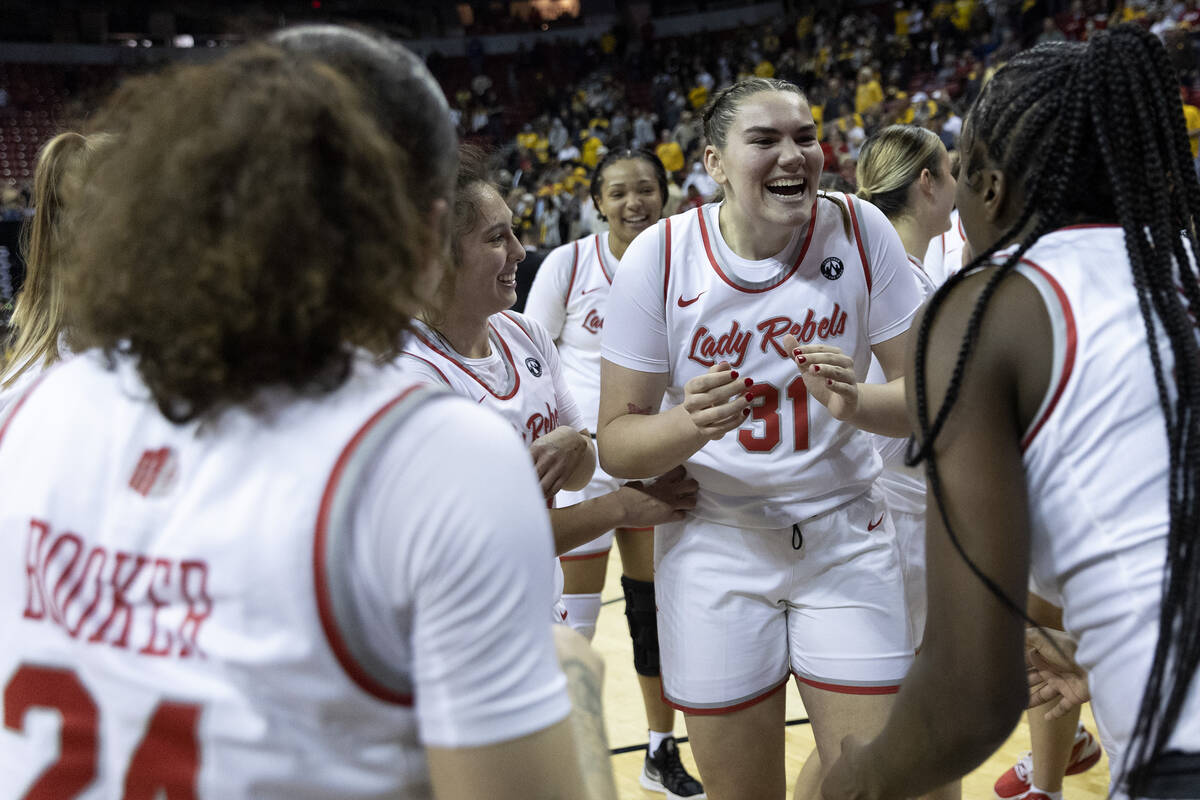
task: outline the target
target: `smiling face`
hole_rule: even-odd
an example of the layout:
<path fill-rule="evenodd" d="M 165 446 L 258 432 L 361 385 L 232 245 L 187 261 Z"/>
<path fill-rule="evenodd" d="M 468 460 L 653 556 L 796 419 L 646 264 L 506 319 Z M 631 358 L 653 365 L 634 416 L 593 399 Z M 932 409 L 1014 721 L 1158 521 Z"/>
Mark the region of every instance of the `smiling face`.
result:
<path fill-rule="evenodd" d="M 609 164 L 596 179 L 600 182 L 600 192 L 596 200 L 597 210 L 606 217 L 610 226 L 610 237 L 617 239 L 620 244 L 626 246 L 643 230 L 656 222 L 661 217 L 664 202 L 655 170 L 649 162 L 639 159 L 622 159 Z"/>
<path fill-rule="evenodd" d="M 738 105 L 723 147 L 707 146 L 705 153 L 705 165 L 712 177 L 724 187 L 730 222 L 736 235 L 766 237 L 768 245 L 781 238 L 786 241 L 796 227 L 806 225 L 811 217 L 823 164 L 823 154 L 816 136 L 816 126 L 809 106 L 800 94 L 788 91 L 762 91 L 745 97 Z"/>
<path fill-rule="evenodd" d="M 516 279 L 517 265 L 525 256 L 525 250 L 512 231 L 512 213 L 498 192 L 490 185 L 476 184 L 469 189 L 477 214 L 476 224 L 460 237 L 458 251 L 460 261 L 455 282 L 453 305 L 458 314 L 482 319 L 509 308 L 516 302 Z"/>

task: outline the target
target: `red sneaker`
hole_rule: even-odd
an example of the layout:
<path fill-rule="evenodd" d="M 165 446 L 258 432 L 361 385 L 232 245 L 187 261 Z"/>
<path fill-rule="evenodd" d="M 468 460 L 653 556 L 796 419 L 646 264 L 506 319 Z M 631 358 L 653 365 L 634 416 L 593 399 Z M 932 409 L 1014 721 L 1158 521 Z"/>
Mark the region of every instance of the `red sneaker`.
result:
<path fill-rule="evenodd" d="M 1035 795 L 1030 792 L 1033 772 L 1031 753 L 1026 752 L 1018 762 L 998 779 L 994 786 L 995 797 L 999 800 L 1041 800 L 1046 796 L 1040 792 Z M 1093 767 L 1100 759 L 1102 750 L 1095 738 L 1081 723 L 1077 729 L 1071 756 L 1066 769 L 1065 775 L 1073 775 L 1081 773 Z"/>

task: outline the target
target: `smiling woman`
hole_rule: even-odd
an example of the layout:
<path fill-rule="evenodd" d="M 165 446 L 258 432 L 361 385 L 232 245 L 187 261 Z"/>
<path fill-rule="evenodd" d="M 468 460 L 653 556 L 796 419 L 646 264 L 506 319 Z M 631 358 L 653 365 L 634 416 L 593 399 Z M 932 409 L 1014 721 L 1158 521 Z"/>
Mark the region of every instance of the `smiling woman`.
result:
<path fill-rule="evenodd" d="M 782 800 L 784 793 L 784 685 L 794 672 L 823 757 L 835 757 L 843 735 L 878 730 L 913 654 L 891 518 L 873 485 L 881 464 L 864 429 L 896 435 L 906 432 L 901 371 L 905 334 L 921 298 L 898 236 L 878 209 L 849 197 L 833 198 L 816 191 L 823 161 L 809 104 L 797 87 L 784 81 L 748 79 L 717 94 L 705 115 L 705 168 L 724 190 L 724 200 L 661 221 L 634 239 L 613 282 L 604 334 L 598 440 L 604 469 L 619 477 L 644 477 L 684 464 L 700 485 L 696 508 L 685 521 L 657 528 L 655 581 L 664 699 L 685 712 L 694 753 L 710 797 Z M 872 352 L 880 359 L 892 385 L 862 385 Z M 797 796 L 816 784 L 816 761 Z"/>
<path fill-rule="evenodd" d="M 516 266 L 525 254 L 512 229 L 512 213 L 488 177 L 485 153 L 466 144 L 460 149 L 460 165 L 456 181 L 452 241 L 453 267 L 443 281 L 432 306 L 424 310 L 402 352 L 401 364 L 432 382 L 444 384 L 501 414 L 522 437 L 534 462 L 546 501 L 552 503 L 560 490 L 581 490 L 589 483 L 595 466 L 594 448 L 584 420 L 566 382 L 552 336 L 536 320 L 507 310 L 515 301 Z M 557 553 L 563 553 L 617 526 L 641 527 L 676 518 L 680 508 L 690 503 L 694 487 L 680 472 L 646 488 L 623 487 L 607 496 L 551 511 Z M 560 604 L 562 576 L 559 570 L 553 598 L 546 598 L 557 623 L 567 618 L 567 609 Z"/>

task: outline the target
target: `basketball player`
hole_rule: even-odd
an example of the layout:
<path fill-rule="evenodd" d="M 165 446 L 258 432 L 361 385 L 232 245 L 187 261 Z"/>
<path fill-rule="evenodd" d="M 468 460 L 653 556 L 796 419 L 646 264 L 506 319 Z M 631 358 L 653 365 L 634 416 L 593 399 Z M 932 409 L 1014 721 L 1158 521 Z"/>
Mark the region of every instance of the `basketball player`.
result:
<path fill-rule="evenodd" d="M 662 221 L 632 242 L 613 283 L 603 337 L 599 443 L 604 469 L 619 478 L 653 475 L 682 462 L 701 485 L 696 508 L 684 522 L 656 530 L 656 592 L 665 699 L 684 712 L 697 763 L 711 799 L 784 797 L 784 684 L 793 672 L 826 765 L 845 734 L 878 729 L 913 655 L 894 533 L 883 499 L 872 487 L 882 466 L 865 429 L 897 436 L 907 431 L 900 373 L 905 334 L 921 298 L 897 235 L 879 211 L 850 197 L 817 196 L 822 157 L 809 104 L 796 86 L 783 81 L 748 78 L 717 94 L 705 115 L 706 169 L 724 189 L 725 200 Z M 874 352 L 894 383 L 884 386 L 858 385 Z M 798 374 L 792 351 L 802 351 L 806 363 Z"/>
<path fill-rule="evenodd" d="M 400 363 L 408 370 L 498 411 L 522 437 L 538 470 L 545 499 L 551 503 L 561 489 L 577 491 L 588 485 L 595 465 L 594 450 L 581 413 L 567 387 L 553 339 L 539 323 L 507 309 L 515 300 L 515 273 L 525 250 L 512 231 L 512 213 L 488 178 L 485 155 L 476 147 L 462 147 L 455 194 L 452 246 L 455 266 L 404 347 Z M 615 527 L 644 527 L 681 518 L 684 509 L 694 506 L 696 484 L 678 468 L 647 485 L 627 485 L 595 498 L 551 511 L 557 554 L 565 553 Z M 561 571 L 552 604 L 558 621 L 569 619 L 569 610 L 560 605 Z"/>
<path fill-rule="evenodd" d="M 924 644 L 884 730 L 867 745 L 849 739 L 823 787 L 826 798 L 907 796 L 970 771 L 1005 739 L 1030 697 L 1022 662 L 1024 605 L 1029 578 L 1061 609 L 1078 665 L 1086 672 L 1097 726 L 1110 762 L 1115 797 L 1200 798 L 1200 688 L 1194 683 L 1200 651 L 1198 520 L 1197 410 L 1200 358 L 1192 312 L 1200 294 L 1194 258 L 1200 199 L 1172 69 L 1159 39 L 1136 26 L 1118 26 L 1081 43 L 1048 43 L 1016 56 L 989 81 L 967 119 L 957 201 L 975 262 L 934 296 L 919 326 L 911 402 L 936 511 L 927 518 L 929 614 Z M 917 720 L 940 720 L 918 739 L 909 733 Z"/>
<path fill-rule="evenodd" d="M 547 256 L 535 278 L 524 312 L 542 324 L 553 338 L 561 356 L 563 373 L 590 429 L 595 431 L 600 389 L 600 341 L 609 289 L 621 258 L 636 235 L 660 220 L 667 195 L 667 176 L 660 160 L 650 151 L 614 149 L 598 163 L 590 188 L 591 198 L 601 219 L 607 222 L 610 230 L 558 247 Z M 689 774 L 680 760 L 673 734 L 675 710 L 662 700 L 653 576 L 653 529 L 623 527 L 606 533 L 560 557 L 565 578 L 563 599 L 571 626 L 591 640 L 601 608 L 601 593 L 614 535 L 620 549 L 625 610 L 633 646 L 635 667 L 649 725 L 648 748 L 639 782 L 644 788 L 686 798 L 703 797 L 703 786 Z M 597 469 L 590 484 L 580 492 L 563 492 L 558 499 L 563 506 L 619 491 L 620 482 Z"/>
<path fill-rule="evenodd" d="M 0 543 L 8 573 L 0 582 L 0 677 L 5 728 L 0 733 L 0 772 L 13 795 L 28 797 L 315 798 L 612 797 L 611 777 L 580 771 L 566 690 L 540 599 L 549 592 L 551 540 L 535 476 L 515 436 L 488 413 L 381 368 L 439 270 L 440 234 L 452 174 L 442 174 L 428 215 L 411 206 L 407 154 L 385 135 L 351 83 L 324 64 L 251 45 L 211 65 L 177 68 L 127 85 L 96 122 L 122 143 L 92 165 L 80 182 L 80 227 L 70 229 L 67 299 L 83 353 L 45 372 L 0 422 Z M 448 114 L 436 83 L 404 52 L 421 92 L 417 127 Z M 568 642 L 567 672 L 587 673 L 586 658 Z"/>
<path fill-rule="evenodd" d="M 34 177 L 33 214 L 28 223 L 25 281 L 16 302 L 11 324 L 15 331 L 15 340 L 0 372 L 0 411 L 46 368 L 67 354 L 65 311 L 61 256 L 62 243 L 68 239 L 67 224 L 68 209 L 63 206 L 63 198 L 79 187 L 75 185 L 89 162 L 112 143 L 112 137 L 101 133 L 85 136 L 76 132 L 64 132 L 50 139 L 39 151 Z"/>

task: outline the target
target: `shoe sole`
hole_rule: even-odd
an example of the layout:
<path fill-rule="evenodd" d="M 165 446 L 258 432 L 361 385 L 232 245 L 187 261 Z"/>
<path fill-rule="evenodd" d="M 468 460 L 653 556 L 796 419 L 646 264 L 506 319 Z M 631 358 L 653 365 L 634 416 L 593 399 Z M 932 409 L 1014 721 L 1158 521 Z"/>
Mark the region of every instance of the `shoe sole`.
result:
<path fill-rule="evenodd" d="M 674 794 L 659 782 L 650 778 L 643 772 L 639 778 L 640 785 L 645 789 L 651 791 L 665 794 L 668 800 L 706 800 L 707 795 L 704 793 L 688 796 L 682 796 Z"/>

